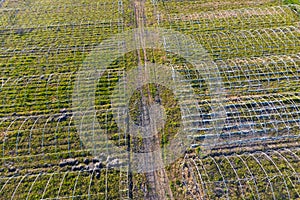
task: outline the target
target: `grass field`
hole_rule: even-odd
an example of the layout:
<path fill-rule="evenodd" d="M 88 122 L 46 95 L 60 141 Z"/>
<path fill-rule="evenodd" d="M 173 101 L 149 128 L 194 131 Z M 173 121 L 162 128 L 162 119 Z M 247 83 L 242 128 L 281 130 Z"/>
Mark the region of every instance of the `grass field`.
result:
<path fill-rule="evenodd" d="M 156 138 L 163 153 L 184 124 L 184 120 L 193 125 L 193 129 L 184 133 L 192 139 L 184 154 L 165 168 L 168 181 L 161 177 L 157 181 L 167 185 L 171 189 L 174 199 L 296 199 L 300 198 L 299 166 L 300 158 L 299 138 L 300 116 L 300 9 L 298 0 L 226 0 L 222 1 L 204 0 L 168 0 L 164 1 L 144 1 L 145 27 L 163 28 L 184 34 L 202 46 L 218 71 L 222 82 L 224 99 L 221 105 L 225 112 L 222 126 L 216 126 L 217 121 L 213 108 L 219 106 L 211 93 L 209 83 L 215 81 L 208 71 L 200 71 L 180 55 L 160 49 L 143 49 L 127 53 L 112 62 L 97 83 L 95 105 L 96 111 L 95 116 L 106 135 L 107 143 L 125 150 L 129 147 L 136 152 L 143 151 L 144 138 L 132 137 L 129 144 L 127 132 L 119 128 L 115 120 L 111 97 L 123 76 L 141 63 L 153 63 L 163 65 L 178 72 L 191 85 L 198 107 L 198 117 L 182 114 L 181 108 L 190 104 L 181 101 L 171 89 L 155 84 L 149 84 L 135 91 L 130 99 L 130 116 L 136 125 L 141 125 L 142 103 L 149 105 L 153 102 L 159 102 L 165 109 L 166 118 L 165 125 Z M 134 2 L 128 1 L 88 0 L 27 0 L 21 1 L 8 0 L 0 2 L 0 114 L 0 199 L 131 199 L 156 199 L 148 195 L 153 189 L 147 173 L 131 173 L 128 165 L 122 165 L 122 158 L 114 158 L 103 153 L 95 155 L 81 139 L 75 123 L 75 113 L 72 102 L 75 81 L 86 60 L 99 44 L 117 34 L 136 28 L 137 23 Z M 210 140 L 211 132 L 218 133 L 219 139 L 211 146 L 205 146 Z M 148 98 L 146 102 L 141 101 L 143 94 Z M 175 80 L 174 86 L 185 80 Z"/>

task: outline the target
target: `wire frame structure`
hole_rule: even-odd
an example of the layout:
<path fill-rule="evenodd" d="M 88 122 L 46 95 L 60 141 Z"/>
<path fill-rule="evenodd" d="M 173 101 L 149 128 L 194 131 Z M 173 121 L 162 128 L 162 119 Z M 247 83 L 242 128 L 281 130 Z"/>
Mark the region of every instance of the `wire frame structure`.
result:
<path fill-rule="evenodd" d="M 232 0 L 217 2 L 210 0 L 127 1 L 79 0 L 71 1 L 53 0 L 28 1 L 0 0 L 0 199 L 178 199 L 300 199 L 300 153 L 299 149 L 300 105 L 300 8 L 296 5 L 287 5 L 278 0 L 251 0 L 243 2 Z M 81 70 L 88 64 L 96 68 L 101 56 L 90 62 L 89 58 L 104 42 L 107 52 L 118 46 L 118 53 L 124 53 L 109 64 L 96 82 L 91 82 L 95 85 L 93 110 L 85 112 L 76 107 L 74 93 Z M 135 153 L 150 153 L 160 149 L 159 159 L 168 158 L 168 148 L 179 136 L 189 141 L 184 147 L 184 151 L 161 168 L 154 171 L 134 171 L 132 159 Z M 128 129 L 118 125 L 118 115 L 127 102 L 129 108 L 125 113 L 135 126 L 145 127 L 156 118 L 164 122 L 155 135 L 147 137 L 131 134 L 129 123 L 125 123 Z M 142 86 L 133 90 L 130 97 L 117 96 L 121 103 L 115 100 L 116 87 L 125 94 L 131 83 L 128 74 L 136 69 L 148 71 L 153 78 L 145 84 L 137 78 L 136 84 Z M 86 144 L 78 127 L 78 121 L 84 123 L 87 115 L 93 115 L 104 133 L 103 140 L 96 142 L 97 129 L 92 127 L 90 131 L 82 134 L 95 136 L 94 141 Z M 151 30 L 163 30 L 167 33 L 174 33 L 173 37 L 151 37 L 161 48 L 146 48 L 144 39 Z M 201 46 L 205 51 L 196 67 L 187 57 L 193 57 L 193 44 Z M 134 35 L 136 46 L 142 48 L 129 51 L 131 44 L 121 35 L 137 29 Z M 164 76 L 170 75 L 167 80 L 171 88 L 154 81 Z M 150 156 L 149 160 L 140 160 L 149 166 L 161 161 Z M 124 153 L 115 155 L 106 152 L 114 146 Z M 162 116 L 151 115 L 152 109 L 162 109 Z M 87 102 L 92 97 L 87 95 L 80 101 Z M 188 48 L 192 54 L 179 55 Z M 159 68 L 167 71 L 159 74 Z"/>

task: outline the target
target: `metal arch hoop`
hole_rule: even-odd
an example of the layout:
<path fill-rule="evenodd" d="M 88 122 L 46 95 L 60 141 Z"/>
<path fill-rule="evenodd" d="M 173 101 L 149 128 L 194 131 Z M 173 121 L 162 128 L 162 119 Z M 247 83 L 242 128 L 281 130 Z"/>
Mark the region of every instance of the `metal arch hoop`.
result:
<path fill-rule="evenodd" d="M 103 147 L 108 155 L 115 153 L 124 153 L 121 149 L 108 142 L 105 132 L 100 126 L 96 118 L 95 101 L 95 93 L 97 84 L 99 79 L 113 61 L 127 53 L 139 49 L 151 48 L 154 49 L 165 49 L 165 51 L 176 54 L 184 58 L 195 67 L 198 73 L 201 73 L 207 83 L 211 99 L 212 121 L 212 126 L 217 127 L 221 127 L 224 122 L 226 114 L 222 105 L 224 92 L 222 85 L 222 80 L 218 69 L 215 63 L 208 56 L 202 46 L 186 35 L 170 30 L 158 28 L 145 28 L 144 30 L 138 29 L 129 30 L 116 35 L 110 39 L 104 41 L 87 57 L 77 75 L 73 92 L 72 100 L 72 104 L 74 115 L 74 119 L 77 129 L 80 133 L 80 137 L 84 145 L 89 149 L 96 146 L 100 148 Z M 214 131 L 219 129 L 213 129 L 208 134 L 216 134 L 218 139 L 219 134 Z M 204 140 L 204 143 L 211 145 L 216 141 Z M 182 107 L 181 113 L 188 113 Z"/>

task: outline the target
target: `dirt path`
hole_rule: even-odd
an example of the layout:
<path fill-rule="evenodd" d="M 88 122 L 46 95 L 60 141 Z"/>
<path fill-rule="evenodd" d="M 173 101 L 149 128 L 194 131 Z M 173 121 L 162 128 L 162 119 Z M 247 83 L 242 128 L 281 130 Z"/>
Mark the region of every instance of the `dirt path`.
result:
<path fill-rule="evenodd" d="M 172 193 L 170 186 L 168 177 L 164 167 L 157 170 L 145 172 L 145 176 L 147 181 L 147 186 L 148 186 L 147 190 L 144 195 L 144 199 L 151 200 L 155 200 L 174 199 Z M 143 143 L 142 144 L 143 148 L 151 152 L 151 150 L 159 150 L 159 156 L 152 155 L 148 157 L 143 161 L 147 166 L 148 169 L 154 169 L 157 163 L 158 162 L 163 164 L 163 160 L 161 155 L 161 147 L 160 147 L 158 135 L 155 136 L 155 141 L 147 139 L 143 139 Z M 146 22 L 145 7 L 145 0 L 134 0 L 133 2 L 135 18 L 135 24 L 137 29 L 138 27 L 140 31 L 138 36 L 137 41 L 143 43 L 143 34 Z M 143 114 L 142 120 L 142 124 L 149 124 L 149 104 L 148 106 L 145 99 L 150 97 L 150 91 L 148 87 L 148 94 L 146 98 L 144 92 L 140 90 L 142 98 L 141 100 L 142 102 L 142 110 Z M 146 49 L 143 49 L 143 59 L 139 49 L 137 52 L 138 58 L 138 62 L 139 66 L 144 66 L 146 71 L 147 63 L 146 64 L 147 58 Z M 148 98 L 148 103 L 150 101 Z"/>

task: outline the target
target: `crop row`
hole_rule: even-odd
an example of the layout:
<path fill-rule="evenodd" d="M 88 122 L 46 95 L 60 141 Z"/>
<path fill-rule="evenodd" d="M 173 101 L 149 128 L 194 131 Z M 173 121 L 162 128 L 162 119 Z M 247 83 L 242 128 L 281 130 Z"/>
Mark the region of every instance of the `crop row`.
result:
<path fill-rule="evenodd" d="M 290 7 L 286 6 L 275 6 L 277 7 L 255 8 L 248 8 L 232 10 L 225 10 L 209 12 L 204 12 L 192 14 L 176 14 L 164 16 L 165 15 L 160 15 L 158 19 L 157 19 L 160 26 L 187 30 L 187 29 L 205 32 L 206 31 L 234 30 L 237 29 L 254 29 L 263 27 L 266 28 L 273 28 L 281 26 L 287 26 L 299 21 L 299 18 L 295 11 L 293 11 Z"/>
<path fill-rule="evenodd" d="M 180 114 L 179 105 L 186 106 L 191 106 L 186 102 L 177 102 L 171 94 L 163 95 L 164 91 L 160 91 L 161 98 L 167 114 L 167 118 L 163 133 L 166 134 L 162 141 L 168 141 L 172 135 L 178 131 L 178 126 L 185 124 L 191 124 L 191 126 L 186 128 L 186 134 L 192 132 L 203 135 L 210 133 L 212 131 L 223 134 L 228 134 L 234 136 L 240 136 L 241 139 L 247 139 L 255 137 L 267 137 L 298 136 L 299 132 L 300 100 L 296 94 L 285 93 L 232 98 L 220 103 L 225 112 L 225 115 L 216 117 L 214 111 L 210 110 L 216 106 L 213 101 L 198 101 L 197 113 L 191 113 L 191 115 L 184 115 Z M 79 148 L 78 151 L 83 147 L 79 140 L 78 130 L 75 124 L 74 113 L 68 113 L 62 110 L 62 113 L 49 115 L 31 116 L 15 116 L 8 118 L 3 118 L 1 122 L 1 140 L 2 148 L 0 151 L 3 157 L 25 155 L 34 155 L 43 152 L 51 153 L 66 152 Z M 97 119 L 102 129 L 106 130 L 108 140 L 102 142 L 108 142 L 123 146 L 125 142 L 126 133 L 119 129 L 115 121 L 116 108 L 112 108 L 102 99 L 105 103 L 96 106 L 97 110 Z M 133 121 L 139 122 L 139 108 L 135 106 L 131 106 L 130 114 Z M 216 121 L 223 121 L 220 126 L 216 126 Z M 94 131 L 92 127 L 90 125 L 90 131 Z M 134 96 L 133 102 L 137 98 Z"/>
<path fill-rule="evenodd" d="M 299 166 L 299 149 L 281 149 L 267 152 L 263 152 L 247 153 L 239 155 L 238 154 L 226 156 L 212 157 L 210 156 L 205 159 L 200 159 L 196 158 L 192 159 L 187 159 L 184 168 L 190 169 L 193 174 L 190 175 L 194 181 L 198 183 L 197 185 L 202 193 L 202 196 L 210 199 L 221 198 L 239 199 L 244 198 L 257 199 L 255 198 L 266 199 L 270 198 L 279 199 L 293 199 L 299 197 Z M 192 192 L 192 187 L 187 186 Z M 196 196 L 200 196 L 199 191 Z M 195 188 L 195 184 L 192 184 Z"/>
<path fill-rule="evenodd" d="M 51 65 L 46 68 L 45 71 L 50 70 L 50 74 L 27 76 L 23 76 L 30 72 L 30 68 L 25 72 L 21 70 L 17 78 L 2 77 L 1 92 L 1 97 L 2 105 L 0 109 L 3 117 L 14 113 L 20 115 L 29 115 L 53 113 L 58 113 L 62 109 L 69 109 L 72 102 L 73 87 L 75 79 L 78 75 L 71 71 L 76 71 L 78 66 L 71 61 L 70 64 L 64 64 L 60 67 L 55 68 Z M 215 64 L 219 69 L 221 81 L 221 86 L 224 90 L 226 96 L 241 96 L 258 95 L 268 93 L 278 93 L 282 92 L 289 93 L 295 93 L 299 92 L 299 81 L 298 77 L 299 73 L 299 54 L 288 56 L 275 56 L 252 59 L 236 59 L 225 61 L 216 61 Z M 208 82 L 213 82 L 212 78 L 208 78 L 210 72 L 204 70 L 205 66 L 199 66 L 200 70 L 195 70 L 195 68 L 184 63 L 177 63 L 176 59 L 170 57 L 168 62 L 173 62 L 173 64 L 166 64 L 170 69 L 174 69 L 180 73 L 184 79 L 188 80 L 196 95 L 203 100 L 209 99 L 211 94 L 209 94 L 212 85 L 208 88 Z M 116 62 L 102 77 L 99 81 L 95 95 L 101 98 L 96 98 L 100 105 L 110 104 L 110 96 L 120 80 L 126 73 L 129 67 L 137 64 L 133 59 L 125 65 L 122 64 L 123 61 Z M 63 67 L 70 72 L 60 73 L 51 73 L 56 70 L 58 71 Z M 10 68 L 10 73 L 18 68 Z M 34 66 L 32 70 L 38 70 Z M 23 66 L 23 70 L 27 69 Z M 133 58 L 130 55 L 129 59 Z"/>
<path fill-rule="evenodd" d="M 229 0 L 217 2 L 212 0 L 207 1 L 197 0 L 182 1 L 176 0 L 169 0 L 167 1 L 156 1 L 158 2 L 156 6 L 159 12 L 164 13 L 170 14 L 181 13 L 197 13 L 205 11 L 225 10 L 238 9 L 236 8 L 258 7 L 265 7 L 277 5 L 281 5 L 283 1 L 275 0 L 257 0 L 238 2 L 234 0 Z"/>
<path fill-rule="evenodd" d="M 298 25 L 272 29 L 245 30 L 233 32 L 231 31 L 225 31 L 213 33 L 206 32 L 202 33 L 198 33 L 195 31 L 187 31 L 188 34 L 192 34 L 193 38 L 203 46 L 214 59 L 219 59 L 259 57 L 268 55 L 287 54 L 294 54 L 299 52 L 299 33 L 300 33 Z M 18 75 L 18 72 L 15 72 L 14 69 L 20 69 L 20 67 L 29 68 L 25 71 L 29 74 L 31 70 L 30 68 L 36 66 L 43 66 L 37 69 L 37 71 L 45 71 L 42 73 L 50 73 L 44 70 L 47 66 L 56 72 L 68 65 L 72 63 L 78 64 L 82 62 L 87 54 L 105 38 L 92 36 L 89 32 L 90 37 L 94 38 L 93 42 L 86 46 L 84 43 L 91 40 L 79 40 L 83 45 L 76 46 L 79 41 L 75 41 L 70 44 L 76 45 L 74 46 L 64 45 L 49 47 L 42 47 L 32 41 L 35 45 L 22 48 L 27 43 L 21 44 L 16 44 L 16 48 L 7 49 L 2 52 L 1 61 L 2 74 L 5 75 L 7 72 L 9 76 Z M 112 30 L 107 30 L 108 33 L 112 33 Z M 57 68 L 53 68 L 54 63 Z M 182 30 L 184 34 L 186 32 Z"/>
<path fill-rule="evenodd" d="M 94 0 L 93 2 L 86 0 L 56 0 L 58 1 L 50 0 L 42 0 L 38 2 L 34 1 L 26 1 L 22 2 L 10 1 L 3 1 L 2 4 L 2 8 L 11 9 L 15 9 L 20 8 L 18 9 L 24 8 L 22 9 L 26 8 L 28 9 L 31 7 L 39 7 L 43 8 L 48 7 L 62 7 L 76 5 L 76 6 L 85 5 L 95 4 L 100 3 L 104 4 L 105 3 L 109 3 L 109 1 L 103 0 Z"/>
<path fill-rule="evenodd" d="M 291 54 L 299 52 L 299 36 L 300 32 L 298 23 L 294 25 L 296 26 L 292 26 L 270 29 L 245 30 L 237 31 L 230 31 L 208 32 L 200 33 L 195 30 L 189 30 L 179 29 L 182 33 L 189 34 L 198 42 L 202 45 L 205 50 L 215 59 L 245 58 L 246 57 L 256 57 L 270 55 Z"/>
<path fill-rule="evenodd" d="M 85 22 L 94 21 L 109 21 L 107 20 L 116 21 L 121 20 L 122 17 L 129 12 L 128 8 L 128 4 L 123 5 L 121 1 L 119 2 L 97 2 L 85 4 L 76 4 L 76 3 L 63 6 L 53 6 L 46 3 L 47 7 L 37 6 L 30 6 L 18 8 L 1 8 L 0 21 L 0 26 L 2 29 L 11 28 L 20 28 L 44 26 L 64 24 L 77 24 Z"/>
<path fill-rule="evenodd" d="M 276 199 L 296 199 L 299 195 L 299 171 L 298 166 L 300 161 L 298 148 L 292 149 L 280 149 L 264 152 L 260 152 L 206 157 L 201 159 L 196 155 L 188 155 L 183 159 L 179 159 L 169 167 L 167 167 L 167 171 L 172 178 L 170 184 L 173 193 L 179 196 L 184 195 L 186 199 L 200 198 L 207 198 L 211 199 L 222 198 L 238 199 L 243 198 L 248 199 L 257 198 L 266 199 L 269 197 Z M 103 168 L 99 174 L 95 172 L 91 173 L 83 170 L 76 172 L 69 171 L 63 172 L 32 174 L 1 178 L 0 183 L 1 196 L 9 198 L 13 197 L 25 199 L 28 195 L 28 199 L 45 198 L 55 199 L 56 198 L 83 199 L 90 195 L 91 199 L 108 197 L 108 199 L 121 198 L 122 192 L 126 193 L 127 179 L 127 173 L 117 171 Z M 135 197 L 142 197 L 146 185 L 144 176 L 136 174 L 133 178 Z"/>
<path fill-rule="evenodd" d="M 1 46 L 3 51 L 26 51 L 26 49 L 37 49 L 42 48 L 47 49 L 64 47 L 68 47 L 70 48 L 80 46 L 95 46 L 100 44 L 102 40 L 106 39 L 114 34 L 116 34 L 122 30 L 123 24 L 118 22 L 110 21 L 104 22 L 99 23 L 89 23 L 77 25 L 68 25 L 54 26 L 46 28 L 42 28 L 22 29 L 23 28 L 15 29 L 9 29 L 1 34 L 1 37 L 3 37 Z"/>
<path fill-rule="evenodd" d="M 121 198 L 122 193 L 126 193 L 126 188 L 122 187 L 118 182 L 125 181 L 126 176 L 119 172 L 111 170 L 104 170 L 96 176 L 96 172 L 91 173 L 87 172 L 72 172 L 50 173 L 42 173 L 34 175 L 27 175 L 1 179 L 0 192 L 2 198 L 8 199 L 12 198 L 19 199 L 55 199 L 59 198 L 68 199 L 116 199 Z"/>
<path fill-rule="evenodd" d="M 60 24 L 48 26 L 44 24 L 39 27 L 30 27 L 4 28 L 1 34 L 3 38 L 2 45 L 3 50 L 17 51 L 30 48 L 58 48 L 66 46 L 73 47 L 80 46 L 98 44 L 105 38 L 124 30 L 125 22 L 123 19 L 109 19 L 95 22 L 91 21 L 69 24 Z M 169 16 L 167 20 L 161 19 L 160 26 L 182 31 L 185 33 L 191 31 L 198 33 L 199 31 L 204 32 L 215 30 L 257 28 L 264 27 L 285 26 L 294 25 L 298 20 L 298 18 L 289 7 L 274 7 L 263 10 L 249 10 L 223 11 L 225 16 L 215 19 L 216 12 L 210 13 L 203 13 L 202 15 L 188 16 Z M 230 13 L 225 12 L 235 12 L 234 14 L 242 17 L 229 17 Z M 266 12 L 272 13 L 268 15 L 261 15 Z"/>

